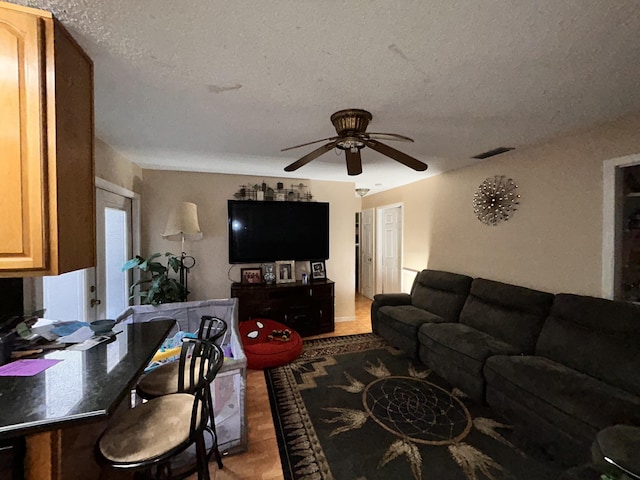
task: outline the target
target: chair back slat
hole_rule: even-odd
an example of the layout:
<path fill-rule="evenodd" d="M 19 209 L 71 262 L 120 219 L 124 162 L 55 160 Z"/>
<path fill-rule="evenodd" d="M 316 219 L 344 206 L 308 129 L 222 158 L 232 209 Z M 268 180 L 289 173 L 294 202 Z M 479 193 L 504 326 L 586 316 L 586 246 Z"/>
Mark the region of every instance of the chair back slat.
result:
<path fill-rule="evenodd" d="M 218 317 L 207 315 L 202 316 L 198 332 L 198 338 L 205 339 L 215 342 L 219 339 L 223 337 L 227 330 L 227 323 Z"/>

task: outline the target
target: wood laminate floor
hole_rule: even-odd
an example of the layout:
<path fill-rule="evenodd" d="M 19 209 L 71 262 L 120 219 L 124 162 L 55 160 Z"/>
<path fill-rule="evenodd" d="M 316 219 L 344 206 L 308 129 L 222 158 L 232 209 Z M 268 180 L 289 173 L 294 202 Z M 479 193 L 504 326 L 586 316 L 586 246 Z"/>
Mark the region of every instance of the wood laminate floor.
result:
<path fill-rule="evenodd" d="M 220 471 L 213 460 L 210 465 L 211 478 L 217 480 L 279 480 L 283 478 L 276 437 L 272 419 L 263 370 L 247 370 L 246 402 L 248 429 L 248 450 L 242 453 L 224 457 L 224 468 Z M 370 311 L 371 300 L 360 295 L 355 295 L 356 318 L 352 321 L 336 322 L 334 332 L 313 337 L 306 337 L 305 339 L 347 335 L 371 332 Z M 197 476 L 189 477 L 195 480 Z"/>

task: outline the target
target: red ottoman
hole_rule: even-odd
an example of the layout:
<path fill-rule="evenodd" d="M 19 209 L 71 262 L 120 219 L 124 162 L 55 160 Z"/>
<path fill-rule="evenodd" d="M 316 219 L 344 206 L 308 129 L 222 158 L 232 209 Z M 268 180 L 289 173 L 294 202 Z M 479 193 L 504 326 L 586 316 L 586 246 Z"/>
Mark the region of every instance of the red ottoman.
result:
<path fill-rule="evenodd" d="M 240 335 L 247 361 L 247 367 L 251 369 L 261 369 L 274 367 L 284 365 L 292 361 L 298 357 L 302 350 L 302 340 L 299 334 L 285 325 L 270 319 L 252 319 L 246 321 L 240 322 L 239 327 Z M 289 341 L 282 341 L 274 337 L 270 339 L 269 336 L 275 330 L 283 331 L 288 329 L 290 332 Z"/>

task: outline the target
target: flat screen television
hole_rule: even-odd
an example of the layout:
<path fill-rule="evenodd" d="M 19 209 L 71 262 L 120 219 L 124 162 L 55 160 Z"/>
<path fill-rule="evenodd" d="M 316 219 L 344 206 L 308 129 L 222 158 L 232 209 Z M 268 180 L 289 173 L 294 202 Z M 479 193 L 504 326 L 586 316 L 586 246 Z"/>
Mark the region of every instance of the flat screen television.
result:
<path fill-rule="evenodd" d="M 241 201 L 228 200 L 229 263 L 260 263 L 281 260 L 325 260 L 329 258 L 329 204 L 321 202 L 242 201 Z"/>

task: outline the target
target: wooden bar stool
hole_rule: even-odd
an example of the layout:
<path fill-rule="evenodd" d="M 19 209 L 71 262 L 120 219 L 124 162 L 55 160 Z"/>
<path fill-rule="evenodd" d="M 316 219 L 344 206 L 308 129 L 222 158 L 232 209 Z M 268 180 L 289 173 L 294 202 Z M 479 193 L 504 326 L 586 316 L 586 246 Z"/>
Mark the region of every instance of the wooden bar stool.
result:
<path fill-rule="evenodd" d="M 141 379 L 136 388 L 137 394 L 142 398 L 148 400 L 176 393 L 178 392 L 180 375 L 183 368 L 178 362 L 173 362 L 162 365 L 151 371 Z M 202 316 L 198 332 L 198 338 L 207 340 L 215 343 L 219 339 L 223 337 L 227 329 L 227 323 L 217 317 L 209 316 Z M 213 401 L 210 389 L 205 393 L 207 400 L 208 416 L 210 432 L 213 439 L 213 445 L 208 454 L 209 458 L 214 453 L 219 468 L 223 468 L 222 457 L 218 449 L 213 406 Z M 193 385 L 185 384 L 185 393 L 192 393 Z"/>
<path fill-rule="evenodd" d="M 177 392 L 152 399 L 114 418 L 96 444 L 96 458 L 101 465 L 117 469 L 146 470 L 158 479 L 183 478 L 197 471 L 199 480 L 209 480 L 208 462 L 209 458 L 205 445 L 205 430 L 213 435 L 208 426 L 210 408 L 209 403 L 211 383 L 222 365 L 224 358 L 221 348 L 208 340 L 184 338 L 181 350 L 178 372 Z M 171 461 L 194 445 L 196 453 L 196 465 L 186 471 L 174 472 Z"/>

